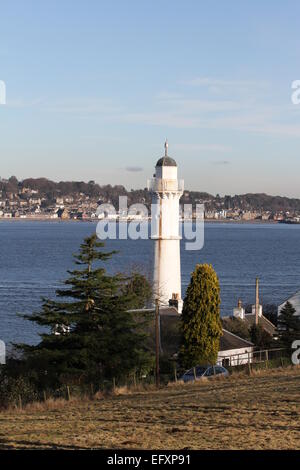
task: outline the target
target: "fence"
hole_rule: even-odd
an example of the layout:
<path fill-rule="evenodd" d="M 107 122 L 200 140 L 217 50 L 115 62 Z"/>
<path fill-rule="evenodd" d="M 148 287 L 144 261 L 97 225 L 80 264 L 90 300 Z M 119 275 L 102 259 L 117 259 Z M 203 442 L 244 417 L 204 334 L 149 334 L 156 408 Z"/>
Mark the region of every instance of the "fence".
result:
<path fill-rule="evenodd" d="M 280 360 L 287 357 L 287 351 L 282 348 L 276 348 L 272 349 L 268 349 L 255 351 L 246 351 L 242 353 L 227 355 L 229 356 L 224 355 L 217 360 L 218 365 L 222 365 L 225 367 L 230 367 L 242 365 L 247 364 L 254 364 L 267 363 L 274 360 Z"/>

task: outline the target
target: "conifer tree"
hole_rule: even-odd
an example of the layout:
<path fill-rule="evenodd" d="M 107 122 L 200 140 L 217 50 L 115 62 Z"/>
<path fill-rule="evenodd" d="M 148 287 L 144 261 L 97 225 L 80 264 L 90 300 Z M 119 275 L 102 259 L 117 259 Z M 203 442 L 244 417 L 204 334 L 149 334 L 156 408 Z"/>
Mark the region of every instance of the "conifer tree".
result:
<path fill-rule="evenodd" d="M 137 301 L 126 286 L 133 281 L 119 274 L 110 276 L 103 267 L 103 262 L 108 261 L 115 252 L 106 252 L 102 250 L 104 243 L 98 241 L 96 235 L 91 235 L 81 244 L 79 254 L 74 256 L 78 268 L 68 272 L 70 277 L 64 282 L 65 288 L 56 290 L 58 300 L 43 299 L 42 312 L 24 316 L 25 318 L 47 329 L 41 336 L 41 342 L 36 346 L 18 345 L 24 352 L 24 356 L 27 366 L 35 371 L 39 385 L 52 387 L 64 382 L 84 383 L 93 381 L 98 383 L 106 379 L 125 377 L 133 370 L 140 370 L 148 365 L 150 357 L 144 346 L 145 334 L 141 331 L 145 319 L 136 318 L 130 311 Z"/>
<path fill-rule="evenodd" d="M 181 321 L 181 341 L 180 360 L 183 366 L 187 368 L 197 365 L 215 364 L 219 349 L 219 339 L 222 334 L 222 327 L 220 317 L 220 290 L 218 278 L 212 266 L 205 264 L 202 265 L 198 264 L 193 273 L 185 296 Z"/>
<path fill-rule="evenodd" d="M 253 324 L 250 328 L 250 339 L 253 344 L 258 347 L 262 349 L 271 348 L 273 345 L 273 336 L 264 329 L 261 324 L 255 325 L 257 324 Z"/>
<path fill-rule="evenodd" d="M 291 346 L 294 340 L 300 340 L 300 319 L 296 314 L 295 316 L 296 311 L 292 304 L 287 301 L 282 309 L 281 308 L 280 314 L 278 317 L 278 333 L 280 342 L 282 347 L 288 350 L 291 350 Z"/>
<path fill-rule="evenodd" d="M 125 288 L 125 292 L 132 297 L 132 308 L 138 309 L 143 308 L 150 303 L 153 294 L 152 289 L 151 283 L 149 281 L 144 275 L 136 271 L 131 274 L 130 278 L 126 284 Z"/>

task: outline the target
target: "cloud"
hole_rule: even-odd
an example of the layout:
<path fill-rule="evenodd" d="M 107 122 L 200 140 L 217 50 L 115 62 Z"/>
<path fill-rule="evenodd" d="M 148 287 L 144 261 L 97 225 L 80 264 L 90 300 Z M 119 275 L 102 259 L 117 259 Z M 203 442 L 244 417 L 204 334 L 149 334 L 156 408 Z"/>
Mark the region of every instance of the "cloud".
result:
<path fill-rule="evenodd" d="M 198 129 L 239 132 L 294 137 L 300 138 L 300 106 L 291 106 L 289 98 L 289 89 L 287 90 L 286 105 L 274 102 L 274 89 L 262 81 L 240 80 L 203 77 L 195 77 L 180 83 L 186 86 L 180 88 L 180 93 L 165 90 L 140 103 L 136 102 L 126 105 L 110 98 L 92 97 L 68 98 L 59 100 L 39 99 L 26 102 L 22 100 L 9 101 L 7 106 L 37 108 L 49 113 L 64 114 L 80 118 L 96 119 L 101 123 L 139 125 L 161 127 L 166 132 L 166 128 L 179 129 Z M 182 148 L 191 151 L 216 152 L 226 152 L 231 150 L 222 145 L 210 144 L 182 144 Z M 141 171 L 133 168 L 125 171 Z"/>
<path fill-rule="evenodd" d="M 180 98 L 167 98 L 161 99 L 159 104 L 170 108 L 175 109 L 179 112 L 199 113 L 214 112 L 230 111 L 242 109 L 243 104 L 239 102 L 231 100 L 206 100 L 195 98 L 186 98 L 182 97 Z"/>
<path fill-rule="evenodd" d="M 222 153 L 229 152 L 233 149 L 231 147 L 219 144 L 194 144 L 188 143 L 186 144 L 174 144 L 174 148 L 178 150 L 189 151 L 209 152 L 213 152 Z"/>
<path fill-rule="evenodd" d="M 44 108 L 48 111 L 60 113 L 65 113 L 77 115 L 92 115 L 96 114 L 109 115 L 122 112 L 122 108 L 120 106 L 116 106 L 112 101 L 108 99 L 90 98 L 83 98 L 79 99 L 71 99 L 59 101 L 49 103 L 44 103 Z"/>
<path fill-rule="evenodd" d="M 211 162 L 215 165 L 229 165 L 231 162 L 227 160 L 218 160 L 220 161 L 217 161 Z"/>
<path fill-rule="evenodd" d="M 242 90 L 257 89 L 262 89 L 268 87 L 269 85 L 266 81 L 244 80 L 240 80 L 218 78 L 206 77 L 196 77 L 191 79 L 181 81 L 180 83 L 188 86 L 201 87 L 205 87 L 210 88 L 213 92 L 214 90 L 218 91 L 228 89 Z"/>
<path fill-rule="evenodd" d="M 48 98 L 39 98 L 28 100 L 22 99 L 10 99 L 7 104 L 10 108 L 34 108 L 48 112 L 60 114 L 68 114 L 76 116 L 80 116 L 99 115 L 108 117 L 123 112 L 122 108 L 111 100 L 105 98 L 101 99 L 94 97 L 91 98 L 85 97 L 73 98 L 57 100 L 51 100 Z"/>
<path fill-rule="evenodd" d="M 255 102 L 251 99 L 237 100 L 234 105 L 228 105 L 224 106 L 225 101 L 217 101 L 209 103 L 205 103 L 196 99 L 164 101 L 163 107 L 160 102 L 154 104 L 154 110 L 138 112 L 121 113 L 117 116 L 112 117 L 112 120 L 132 124 L 166 127 L 178 129 L 203 129 L 242 132 L 271 135 L 278 135 L 294 137 L 300 137 L 300 122 L 298 113 L 292 112 L 290 105 L 271 105 L 268 103 L 262 103 L 259 99 Z"/>
<path fill-rule="evenodd" d="M 9 108 L 22 109 L 29 108 L 33 108 L 41 106 L 43 102 L 42 98 L 35 98 L 30 100 L 26 100 L 22 98 L 16 98 L 14 99 L 8 99 L 7 102 L 7 107 Z"/>
<path fill-rule="evenodd" d="M 129 166 L 124 169 L 128 172 L 141 172 L 145 169 L 143 167 L 135 166 Z"/>

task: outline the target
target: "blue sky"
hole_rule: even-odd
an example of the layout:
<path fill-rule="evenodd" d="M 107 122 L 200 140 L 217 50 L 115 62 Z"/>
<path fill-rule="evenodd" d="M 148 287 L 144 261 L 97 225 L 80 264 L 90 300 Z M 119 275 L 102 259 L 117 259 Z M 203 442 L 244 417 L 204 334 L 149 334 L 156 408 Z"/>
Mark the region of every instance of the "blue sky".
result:
<path fill-rule="evenodd" d="M 0 175 L 5 178 L 13 174 L 19 178 L 45 176 L 55 180 L 95 180 L 101 184 L 123 184 L 128 188 L 145 187 L 156 161 L 163 153 L 163 144 L 166 137 L 169 141 L 169 154 L 176 159 L 187 188 L 221 194 L 260 192 L 300 197 L 299 173 L 300 105 L 291 104 L 291 82 L 300 78 L 300 42 L 299 23 L 300 5 L 298 1 L 215 1 L 123 1 L 14 0 L 1 3 L 0 49 L 0 79 L 5 81 L 7 89 L 7 104 L 0 106 Z"/>

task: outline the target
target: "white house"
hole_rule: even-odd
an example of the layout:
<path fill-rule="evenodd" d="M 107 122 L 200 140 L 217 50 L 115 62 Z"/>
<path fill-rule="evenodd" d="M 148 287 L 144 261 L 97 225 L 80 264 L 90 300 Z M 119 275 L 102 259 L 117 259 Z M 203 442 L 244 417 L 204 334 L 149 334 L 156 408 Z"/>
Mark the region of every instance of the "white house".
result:
<path fill-rule="evenodd" d="M 217 360 L 217 365 L 230 366 L 235 366 L 250 363 L 252 363 L 254 354 L 255 346 L 253 343 L 234 334 L 223 328 L 222 333 Z M 160 319 L 162 330 L 173 319 L 178 322 L 180 316 L 176 308 L 174 307 L 160 307 Z M 175 345 L 174 353 L 179 353 L 176 349 L 179 345 Z M 151 312 L 151 309 L 147 310 Z"/>
<path fill-rule="evenodd" d="M 294 294 L 283 302 L 283 303 L 278 306 L 278 317 L 280 314 L 280 312 L 287 302 L 291 303 L 293 307 L 294 307 L 296 311 L 295 316 L 300 316 L 300 290 Z"/>
<path fill-rule="evenodd" d="M 227 330 L 223 329 L 223 334 L 220 339 L 220 347 L 217 360 L 217 364 L 225 366 L 235 366 L 249 363 L 253 362 L 254 344 L 232 333 Z"/>

